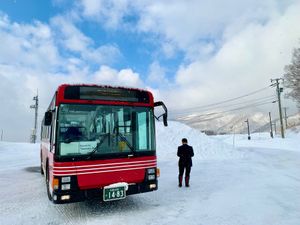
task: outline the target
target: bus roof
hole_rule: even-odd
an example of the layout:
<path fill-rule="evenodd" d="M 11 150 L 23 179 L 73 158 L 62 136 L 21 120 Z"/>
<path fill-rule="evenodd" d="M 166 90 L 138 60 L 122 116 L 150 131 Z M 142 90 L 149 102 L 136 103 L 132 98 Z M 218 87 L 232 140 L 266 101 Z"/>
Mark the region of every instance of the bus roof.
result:
<path fill-rule="evenodd" d="M 135 88 L 115 86 L 104 85 L 88 84 L 63 84 L 58 86 L 56 96 L 56 106 L 62 103 L 97 104 L 120 105 L 148 106 L 154 107 L 154 103 L 153 96 L 151 92 L 146 90 Z"/>

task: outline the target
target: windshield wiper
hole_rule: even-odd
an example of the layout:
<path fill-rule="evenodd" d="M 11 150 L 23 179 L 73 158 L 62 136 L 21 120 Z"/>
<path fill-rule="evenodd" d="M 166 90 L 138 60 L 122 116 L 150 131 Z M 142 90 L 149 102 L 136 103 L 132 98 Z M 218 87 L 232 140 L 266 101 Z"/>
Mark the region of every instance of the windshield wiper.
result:
<path fill-rule="evenodd" d="M 92 151 L 88 153 L 86 159 L 88 159 L 97 152 L 98 148 L 103 144 L 105 139 L 106 139 L 107 135 L 105 135 L 96 145 L 94 149 Z"/>
<path fill-rule="evenodd" d="M 100 140 L 92 151 L 88 153 L 86 159 L 90 159 L 92 155 L 94 155 L 97 151 L 99 147 L 103 144 L 108 135 L 105 136 Z M 132 153 L 136 153 L 135 152 L 133 147 L 126 138 L 125 136 L 124 136 L 120 133 L 118 134 L 122 141 L 124 141 L 128 147 L 132 152 Z"/>
<path fill-rule="evenodd" d="M 125 136 L 124 136 L 120 133 L 117 134 L 120 136 L 121 140 L 125 142 L 126 144 L 133 153 L 135 153 L 133 146 L 131 145 Z"/>

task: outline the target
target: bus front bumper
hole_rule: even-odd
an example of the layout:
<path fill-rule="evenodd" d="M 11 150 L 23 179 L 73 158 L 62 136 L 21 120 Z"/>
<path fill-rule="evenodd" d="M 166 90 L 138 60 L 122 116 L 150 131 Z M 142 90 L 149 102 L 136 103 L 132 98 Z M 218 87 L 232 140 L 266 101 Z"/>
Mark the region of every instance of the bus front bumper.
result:
<path fill-rule="evenodd" d="M 74 202 L 78 202 L 87 200 L 98 199 L 102 202 L 103 202 L 103 188 L 95 188 L 97 189 L 76 190 L 76 191 L 72 190 L 68 191 L 54 191 L 53 194 L 53 203 L 58 204 L 70 203 Z M 128 185 L 128 189 L 126 192 L 126 196 L 140 193 L 149 192 L 157 190 L 157 180 L 155 181 L 136 184 L 132 184 Z"/>

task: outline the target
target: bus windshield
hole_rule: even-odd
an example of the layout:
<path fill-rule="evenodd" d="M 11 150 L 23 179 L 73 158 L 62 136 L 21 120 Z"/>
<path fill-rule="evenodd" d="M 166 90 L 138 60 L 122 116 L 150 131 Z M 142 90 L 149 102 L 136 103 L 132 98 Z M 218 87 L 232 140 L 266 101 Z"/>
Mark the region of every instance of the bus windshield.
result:
<path fill-rule="evenodd" d="M 149 107 L 119 106 L 103 105 L 69 104 L 63 104 L 59 105 L 58 118 L 57 142 L 59 147 L 58 155 L 62 156 L 70 156 L 87 155 L 92 153 L 95 155 L 99 155 L 123 153 L 133 154 L 136 152 L 155 151 L 154 126 L 154 122 L 153 109 Z"/>

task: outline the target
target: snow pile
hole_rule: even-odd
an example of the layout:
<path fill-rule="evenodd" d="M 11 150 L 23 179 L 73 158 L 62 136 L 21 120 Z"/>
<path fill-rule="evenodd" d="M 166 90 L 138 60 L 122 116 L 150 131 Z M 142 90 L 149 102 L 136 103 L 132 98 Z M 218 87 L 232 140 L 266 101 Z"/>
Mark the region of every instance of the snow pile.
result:
<path fill-rule="evenodd" d="M 158 161 L 168 161 L 172 159 L 177 159 L 177 149 L 181 142 L 182 138 L 187 138 L 189 145 L 193 146 L 194 152 L 195 154 L 194 159 L 206 160 L 225 159 L 240 157 L 242 156 L 240 152 L 235 149 L 233 149 L 232 145 L 227 144 L 220 140 L 217 140 L 206 135 L 202 133 L 196 129 L 190 127 L 179 122 L 169 121 L 168 123 L 168 127 L 164 127 L 162 123 L 158 122 L 156 125 L 157 149 Z"/>
<path fill-rule="evenodd" d="M 291 128 L 290 127 L 287 131 L 287 134 L 292 135 L 298 135 L 300 138 L 300 124 L 299 126 L 295 126 Z"/>
<path fill-rule="evenodd" d="M 232 143 L 233 137 L 235 140 L 235 147 L 239 148 L 244 147 L 260 148 L 271 149 L 278 149 L 292 151 L 300 151 L 300 133 L 296 133 L 296 132 L 291 130 L 287 130 L 285 133 L 285 138 L 283 139 L 282 140 L 281 135 L 278 134 L 273 137 L 275 138 L 271 138 L 269 133 L 255 133 L 251 134 L 251 140 L 247 139 L 248 135 L 246 134 L 237 134 L 233 136 L 234 135 L 225 135 L 215 136 L 214 138 L 217 140 L 223 141 L 227 143 Z"/>
<path fill-rule="evenodd" d="M 40 147 L 39 144 L 22 143 L 18 143 L 0 142 L 0 156 L 1 154 L 0 161 L 0 171 L 5 171 L 9 169 L 11 170 L 11 169 L 30 166 L 35 165 L 39 165 L 39 159 L 40 161 L 39 155 L 39 151 Z M 22 160 L 18 160 L 19 157 L 23 155 Z"/>

